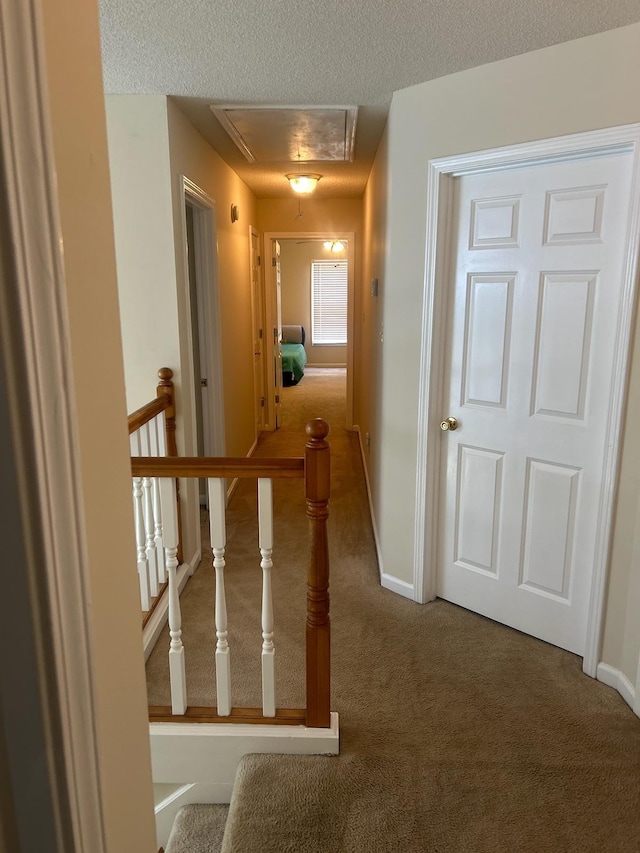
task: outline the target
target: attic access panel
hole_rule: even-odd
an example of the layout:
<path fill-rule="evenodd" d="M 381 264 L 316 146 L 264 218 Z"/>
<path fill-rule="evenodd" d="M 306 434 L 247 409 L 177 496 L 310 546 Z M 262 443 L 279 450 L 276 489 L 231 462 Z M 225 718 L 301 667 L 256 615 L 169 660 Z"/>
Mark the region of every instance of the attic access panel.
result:
<path fill-rule="evenodd" d="M 219 105 L 209 107 L 249 162 L 341 161 L 350 163 L 354 158 L 357 107 L 291 107 L 273 106 L 255 107 Z"/>

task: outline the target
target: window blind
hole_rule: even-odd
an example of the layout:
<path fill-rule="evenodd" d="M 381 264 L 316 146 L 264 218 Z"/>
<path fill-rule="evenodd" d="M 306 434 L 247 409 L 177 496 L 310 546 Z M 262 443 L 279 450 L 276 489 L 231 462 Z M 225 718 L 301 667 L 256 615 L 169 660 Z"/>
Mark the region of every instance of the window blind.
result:
<path fill-rule="evenodd" d="M 345 345 L 347 341 L 347 272 L 348 266 L 347 262 L 313 261 L 311 265 L 311 311 L 312 345 Z"/>

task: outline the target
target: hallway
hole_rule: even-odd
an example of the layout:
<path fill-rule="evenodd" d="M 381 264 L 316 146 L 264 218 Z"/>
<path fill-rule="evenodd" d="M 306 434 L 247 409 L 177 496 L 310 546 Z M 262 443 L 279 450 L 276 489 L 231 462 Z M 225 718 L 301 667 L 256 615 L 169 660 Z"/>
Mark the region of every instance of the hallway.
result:
<path fill-rule="evenodd" d="M 259 456 L 301 455 L 304 423 L 321 412 L 331 423 L 332 491 L 330 524 L 333 709 L 340 714 L 341 754 L 336 757 L 246 755 L 240 766 L 222 850 L 227 853 L 409 853 L 415 851 L 516 853 L 631 853 L 640 849 L 640 724 L 616 692 L 584 676 L 577 657 L 440 600 L 422 607 L 382 589 L 377 582 L 377 568 L 357 438 L 343 427 L 343 393 L 335 378 L 309 375 L 286 393 L 283 429 L 261 438 Z M 274 591 L 278 705 L 300 707 L 303 697 L 304 570 L 306 558 L 306 523 L 302 487 L 279 483 L 275 490 Z M 254 532 L 254 486 L 243 482 L 230 501 L 227 580 L 234 705 L 259 704 L 259 565 Z M 182 595 L 189 704 L 213 704 L 213 576 L 206 559 Z M 150 702 L 164 705 L 166 698 L 166 642 L 162 639 L 148 663 Z M 289 398 L 301 401 L 289 408 Z"/>

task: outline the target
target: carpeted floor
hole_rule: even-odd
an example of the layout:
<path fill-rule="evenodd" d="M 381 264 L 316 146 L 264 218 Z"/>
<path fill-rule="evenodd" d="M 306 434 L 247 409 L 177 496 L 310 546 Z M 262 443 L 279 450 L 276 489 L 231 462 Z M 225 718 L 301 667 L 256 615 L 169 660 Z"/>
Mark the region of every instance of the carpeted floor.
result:
<path fill-rule="evenodd" d="M 356 435 L 344 430 L 344 379 L 339 375 L 309 372 L 298 386 L 285 390 L 283 429 L 262 437 L 260 455 L 302 455 L 305 421 L 320 414 L 330 420 L 333 465 L 330 534 L 332 614 L 332 708 L 340 713 L 341 751 L 340 757 L 246 756 L 240 765 L 221 853 L 468 853 L 640 852 L 640 723 L 616 692 L 584 676 L 577 657 L 440 600 L 422 607 L 380 588 Z M 274 570 L 279 705 L 294 706 L 302 704 L 302 680 L 306 530 L 302 485 L 277 487 Z M 256 496 L 248 484 L 242 484 L 230 504 L 227 580 L 235 705 L 259 704 L 259 563 L 254 535 L 247 546 Z M 182 596 L 189 704 L 213 704 L 213 576 L 207 563 L 195 575 Z M 150 703 L 168 703 L 166 644 L 160 643 L 147 663 Z M 256 625 L 250 641 L 247 625 Z"/>

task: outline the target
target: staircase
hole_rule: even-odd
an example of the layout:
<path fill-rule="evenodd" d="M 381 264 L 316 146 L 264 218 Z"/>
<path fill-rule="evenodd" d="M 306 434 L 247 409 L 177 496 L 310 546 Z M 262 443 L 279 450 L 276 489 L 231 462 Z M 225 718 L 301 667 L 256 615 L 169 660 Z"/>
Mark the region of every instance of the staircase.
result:
<path fill-rule="evenodd" d="M 133 501 L 142 611 L 160 610 L 158 629 L 168 617 L 169 637 L 146 653 L 153 782 L 161 786 L 155 811 L 159 845 L 164 842 L 180 806 L 196 803 L 221 804 L 230 802 L 238 763 L 246 753 L 335 754 L 339 751 L 338 717 L 330 711 L 330 673 L 329 566 L 327 527 L 330 480 L 329 424 L 319 418 L 310 419 L 294 440 L 303 455 L 266 455 L 259 450 L 250 458 L 179 457 L 175 445 L 175 399 L 170 368 L 161 368 L 156 396 L 129 417 Z M 180 482 L 202 478 L 207 482 L 208 504 L 202 519 L 202 556 L 196 573 L 181 565 Z M 279 634 L 278 618 L 283 607 L 296 624 L 296 631 Z M 256 660 L 260 662 L 260 698 L 247 694 Z M 228 506 L 230 493 L 246 511 L 238 513 Z M 303 696 L 291 692 L 291 682 L 303 685 Z M 182 591 L 181 576 L 193 575 Z M 303 534 L 290 539 L 291 529 Z"/>

